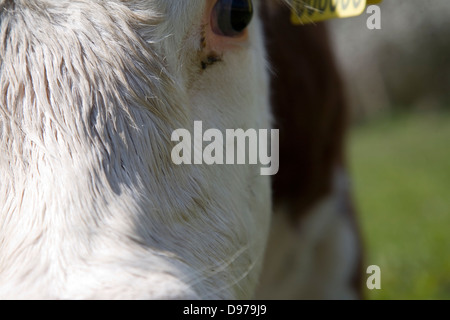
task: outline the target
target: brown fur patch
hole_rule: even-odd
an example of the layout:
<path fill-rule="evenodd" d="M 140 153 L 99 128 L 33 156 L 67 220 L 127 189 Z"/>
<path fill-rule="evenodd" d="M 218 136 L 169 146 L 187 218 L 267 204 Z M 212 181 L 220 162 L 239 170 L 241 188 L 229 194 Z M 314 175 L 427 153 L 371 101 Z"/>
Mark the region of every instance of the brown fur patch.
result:
<path fill-rule="evenodd" d="M 262 14 L 269 58 L 273 72 L 271 83 L 271 100 L 276 122 L 276 127 L 280 129 L 280 171 L 273 179 L 274 199 L 275 205 L 282 204 L 289 207 L 289 214 L 293 221 L 297 221 L 331 192 L 336 167 L 345 167 L 345 142 L 348 114 L 348 108 L 341 79 L 334 58 L 325 25 L 321 23 L 315 25 L 295 26 L 290 23 L 290 9 L 276 1 L 266 1 L 262 8 Z M 348 194 L 345 200 L 346 205 L 343 214 L 348 214 L 354 223 L 355 232 L 360 236 L 352 196 Z M 354 277 L 353 285 L 362 298 L 362 258 Z"/>
<path fill-rule="evenodd" d="M 274 180 L 275 202 L 287 202 L 296 206 L 295 215 L 302 214 L 331 191 L 333 173 L 336 166 L 342 164 L 347 114 L 347 106 L 340 77 L 334 61 L 325 26 L 321 24 L 313 26 L 295 26 L 290 23 L 290 10 L 283 6 L 278 10 L 269 12 L 263 5 L 263 16 L 269 59 L 274 72 L 271 85 L 272 102 L 277 122 L 276 126 L 280 129 L 280 170 Z"/>

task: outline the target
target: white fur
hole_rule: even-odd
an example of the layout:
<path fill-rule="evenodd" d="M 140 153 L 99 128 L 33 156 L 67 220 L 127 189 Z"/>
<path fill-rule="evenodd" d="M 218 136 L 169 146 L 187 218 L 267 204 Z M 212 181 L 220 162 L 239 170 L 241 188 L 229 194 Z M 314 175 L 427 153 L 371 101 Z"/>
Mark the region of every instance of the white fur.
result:
<path fill-rule="evenodd" d="M 351 217 L 346 206 L 342 202 L 350 192 L 347 175 L 340 169 L 335 176 L 335 182 L 332 194 L 324 199 L 294 226 L 288 217 L 289 212 L 283 207 L 276 208 L 268 244 L 263 272 L 260 285 L 257 291 L 257 299 L 358 299 L 359 295 L 356 287 L 352 285 L 354 276 L 358 273 L 357 269 L 360 256 L 360 246 Z"/>
<path fill-rule="evenodd" d="M 128 1 L 72 0 L 0 0 L 1 17 L 0 44 L 1 63 L 0 78 L 0 298 L 62 298 L 67 299 L 108 298 L 248 298 L 252 296 L 259 275 L 271 211 L 269 179 L 260 175 L 258 166 L 175 166 L 171 160 L 171 132 L 178 128 L 191 129 L 195 120 L 202 120 L 206 126 L 220 129 L 235 128 L 269 128 L 267 77 L 260 23 L 256 17 L 249 28 L 250 37 L 247 45 L 225 53 L 222 61 L 202 71 L 198 68 L 204 0 L 134 0 Z"/>

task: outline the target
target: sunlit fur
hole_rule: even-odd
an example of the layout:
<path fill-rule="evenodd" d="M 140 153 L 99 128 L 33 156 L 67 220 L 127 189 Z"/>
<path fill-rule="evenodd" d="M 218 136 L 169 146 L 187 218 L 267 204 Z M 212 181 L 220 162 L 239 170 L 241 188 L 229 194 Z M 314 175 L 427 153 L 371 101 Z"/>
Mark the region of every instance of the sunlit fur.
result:
<path fill-rule="evenodd" d="M 262 261 L 271 211 L 269 179 L 259 175 L 259 166 L 175 166 L 170 159 L 172 130 L 179 128 L 191 129 L 195 120 L 202 120 L 206 128 L 269 128 L 268 84 L 260 24 L 256 16 L 249 29 L 249 45 L 225 53 L 221 62 L 202 70 L 198 58 L 201 48 L 202 20 L 205 0 L 77 0 L 0 0 L 0 269 L 0 298 L 250 298 L 254 291 Z"/>

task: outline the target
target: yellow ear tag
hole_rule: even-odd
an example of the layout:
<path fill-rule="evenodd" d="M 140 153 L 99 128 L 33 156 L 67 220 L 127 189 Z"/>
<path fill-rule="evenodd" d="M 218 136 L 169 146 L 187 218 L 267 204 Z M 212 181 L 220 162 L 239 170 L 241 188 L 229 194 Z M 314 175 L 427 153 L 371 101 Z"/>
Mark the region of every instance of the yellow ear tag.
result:
<path fill-rule="evenodd" d="M 344 18 L 357 16 L 363 13 L 366 6 L 382 2 L 382 0 L 291 0 L 292 4 L 292 9 L 291 22 L 296 25 L 300 25 L 323 21 L 326 20 L 336 18 Z"/>

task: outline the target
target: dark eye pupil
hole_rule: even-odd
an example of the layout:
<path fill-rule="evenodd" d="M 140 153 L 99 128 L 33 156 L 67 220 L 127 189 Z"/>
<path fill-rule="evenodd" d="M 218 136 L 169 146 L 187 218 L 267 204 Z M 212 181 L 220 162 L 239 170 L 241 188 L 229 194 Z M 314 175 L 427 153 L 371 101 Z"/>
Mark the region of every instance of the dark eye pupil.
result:
<path fill-rule="evenodd" d="M 253 6 L 251 0 L 218 0 L 218 1 L 214 8 L 213 17 L 213 28 L 215 32 L 225 36 L 236 36 L 244 31 L 251 21 L 253 14 Z"/>
<path fill-rule="evenodd" d="M 235 0 L 232 1 L 231 24 L 234 30 L 238 32 L 242 32 L 249 24 L 252 18 L 253 13 L 253 9 L 252 4 L 250 0 Z"/>

